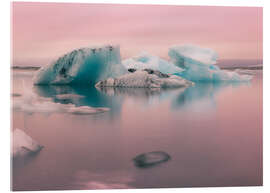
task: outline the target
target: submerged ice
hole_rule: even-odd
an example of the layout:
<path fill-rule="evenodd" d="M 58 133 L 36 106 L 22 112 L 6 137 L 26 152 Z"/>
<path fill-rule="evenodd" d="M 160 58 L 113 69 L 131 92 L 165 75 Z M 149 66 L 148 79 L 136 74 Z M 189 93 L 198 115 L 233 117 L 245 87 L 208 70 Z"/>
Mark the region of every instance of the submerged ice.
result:
<path fill-rule="evenodd" d="M 102 80 L 111 77 L 116 77 L 125 73 L 127 71 L 121 63 L 120 50 L 119 46 L 108 46 L 100 47 L 84 48 L 78 49 L 66 54 L 58 59 L 57 61 L 50 64 L 41 68 L 36 74 L 34 78 L 34 84 L 91 84 L 93 85 L 100 80 Z"/>
<path fill-rule="evenodd" d="M 212 50 L 207 48 L 203 48 L 193 45 L 181 45 L 179 46 L 174 46 L 169 49 L 169 55 L 172 61 L 175 65 L 184 69 L 179 75 L 184 78 L 196 82 L 215 82 L 230 81 L 234 82 L 243 81 L 248 81 L 252 79 L 252 76 L 248 75 L 241 75 L 236 72 L 230 71 L 222 70 L 216 65 L 218 56 L 216 52 Z"/>

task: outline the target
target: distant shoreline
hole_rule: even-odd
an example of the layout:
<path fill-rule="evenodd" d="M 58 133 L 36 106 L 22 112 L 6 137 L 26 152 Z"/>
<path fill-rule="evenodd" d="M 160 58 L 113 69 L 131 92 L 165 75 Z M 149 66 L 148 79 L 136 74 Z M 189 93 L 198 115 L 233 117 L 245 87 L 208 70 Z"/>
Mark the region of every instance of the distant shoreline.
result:
<path fill-rule="evenodd" d="M 41 68 L 42 67 L 30 66 L 12 66 L 11 68 L 14 70 L 37 70 Z"/>
<path fill-rule="evenodd" d="M 236 67 L 238 66 L 226 67 L 220 67 L 221 69 L 228 70 L 234 70 L 238 69 L 249 70 L 263 70 L 263 65 L 259 66 L 245 66 L 247 67 L 242 66 Z"/>
<path fill-rule="evenodd" d="M 220 69 L 229 70 L 241 69 L 248 70 L 261 70 L 263 69 L 263 65 L 259 65 L 255 66 L 232 66 L 220 67 Z M 14 70 L 33 70 L 35 71 L 40 69 L 42 67 L 32 66 L 12 66 L 11 68 Z"/>

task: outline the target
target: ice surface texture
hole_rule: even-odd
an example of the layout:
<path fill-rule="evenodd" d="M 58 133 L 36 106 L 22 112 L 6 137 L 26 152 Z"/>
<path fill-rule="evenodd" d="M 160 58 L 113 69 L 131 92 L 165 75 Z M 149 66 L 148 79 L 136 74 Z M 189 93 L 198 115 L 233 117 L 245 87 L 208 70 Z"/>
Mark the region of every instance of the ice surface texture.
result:
<path fill-rule="evenodd" d="M 132 68 L 142 70 L 148 68 L 155 70 L 157 70 L 163 73 L 170 74 L 178 74 L 182 72 L 184 70 L 170 62 L 160 58 L 156 56 L 153 56 L 145 52 L 144 52 L 139 55 L 122 61 L 123 65 L 128 69 Z"/>
<path fill-rule="evenodd" d="M 34 84 L 91 84 L 93 85 L 100 80 L 106 79 L 110 77 L 116 77 L 125 73 L 127 71 L 121 63 L 120 50 L 119 46 L 103 46 L 105 47 L 100 47 L 84 48 L 75 50 L 61 57 L 56 61 L 47 66 L 42 67 L 36 74 L 34 78 Z"/>
<path fill-rule="evenodd" d="M 13 132 L 13 149 L 12 156 L 15 157 L 19 157 L 24 156 L 28 154 L 35 153 L 39 152 L 43 147 L 43 146 L 39 144 L 29 136 L 23 131 L 19 129 L 15 129 Z"/>
<path fill-rule="evenodd" d="M 126 74 L 116 78 L 110 78 L 106 80 L 102 81 L 99 81 L 96 85 L 96 87 L 118 87 L 139 88 L 168 88 L 185 87 L 193 85 L 193 83 L 175 75 L 172 75 L 168 77 L 163 77 L 156 74 L 155 75 L 154 70 L 153 73 L 143 70 L 139 70 L 132 73 Z"/>
<path fill-rule="evenodd" d="M 175 65 L 184 69 L 179 75 L 184 78 L 196 82 L 209 82 L 209 81 L 213 82 L 230 81 L 234 82 L 243 81 L 248 81 L 252 79 L 252 76 L 248 75 L 241 75 L 236 72 L 222 70 L 216 65 L 218 56 L 216 52 L 212 50 L 207 48 L 203 48 L 193 45 L 182 45 L 178 46 L 174 46 L 169 49 L 169 55 L 172 61 Z"/>

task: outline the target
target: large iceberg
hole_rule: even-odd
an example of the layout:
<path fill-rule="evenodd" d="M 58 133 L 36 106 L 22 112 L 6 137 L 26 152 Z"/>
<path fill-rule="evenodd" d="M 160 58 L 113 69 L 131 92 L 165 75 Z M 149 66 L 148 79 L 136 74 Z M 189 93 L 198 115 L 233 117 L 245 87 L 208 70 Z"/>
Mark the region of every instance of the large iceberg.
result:
<path fill-rule="evenodd" d="M 152 70 L 151 69 L 137 70 L 133 69 L 136 71 L 131 73 L 120 76 L 116 78 L 110 78 L 106 80 L 100 81 L 96 84 L 96 87 L 118 87 L 139 88 L 170 88 L 185 87 L 193 85 L 193 82 L 191 82 L 180 77 L 175 75 L 170 75 L 164 74 L 158 71 Z"/>
<path fill-rule="evenodd" d="M 93 85 L 100 80 L 106 79 L 110 77 L 116 77 L 123 74 L 127 72 L 125 68 L 121 63 L 120 50 L 120 46 L 112 46 L 108 46 L 100 47 L 84 48 L 78 49 L 66 54 L 58 59 L 57 61 L 50 64 L 41 68 L 36 74 L 34 78 L 34 84 L 91 84 Z"/>
<path fill-rule="evenodd" d="M 252 79 L 252 76 L 248 75 L 241 75 L 236 72 L 230 71 L 222 70 L 216 65 L 218 56 L 216 52 L 212 50 L 207 48 L 203 48 L 193 45 L 181 45 L 179 46 L 174 46 L 169 49 L 169 55 L 172 61 L 175 65 L 184 69 L 179 75 L 184 78 L 196 82 L 205 82 L 203 81 L 209 82 L 209 81 L 213 82 L 230 81 L 234 82 L 243 81 L 248 81 Z"/>
<path fill-rule="evenodd" d="M 182 72 L 183 70 L 182 68 L 177 66 L 170 62 L 160 58 L 156 56 L 153 56 L 145 52 L 133 57 L 122 61 L 122 64 L 128 69 L 132 68 L 142 70 L 148 68 L 155 70 L 157 70 L 163 73 L 170 74 L 178 74 Z"/>

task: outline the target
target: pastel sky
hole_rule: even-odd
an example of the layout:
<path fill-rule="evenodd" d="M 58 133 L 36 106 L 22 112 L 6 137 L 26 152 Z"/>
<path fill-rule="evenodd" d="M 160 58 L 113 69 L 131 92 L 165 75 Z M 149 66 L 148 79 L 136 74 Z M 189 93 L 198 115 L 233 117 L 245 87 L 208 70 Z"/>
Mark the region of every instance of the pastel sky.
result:
<path fill-rule="evenodd" d="M 221 7 L 199 6 L 122 5 L 110 4 L 44 3 L 36 3 L 16 2 L 12 4 L 13 14 L 13 63 L 17 65 L 31 63 L 36 63 L 33 65 L 42 65 L 75 48 L 86 47 L 93 45 L 116 44 L 120 44 L 122 58 L 126 58 L 137 54 L 142 51 L 146 51 L 152 54 L 167 58 L 168 48 L 172 45 L 189 43 L 214 49 L 219 53 L 220 59 L 262 59 L 262 8 L 254 7 Z"/>

